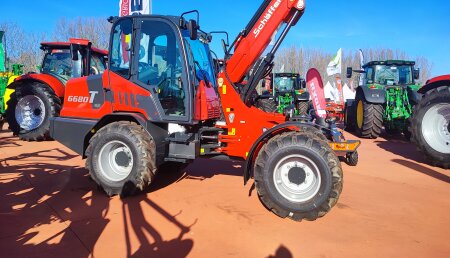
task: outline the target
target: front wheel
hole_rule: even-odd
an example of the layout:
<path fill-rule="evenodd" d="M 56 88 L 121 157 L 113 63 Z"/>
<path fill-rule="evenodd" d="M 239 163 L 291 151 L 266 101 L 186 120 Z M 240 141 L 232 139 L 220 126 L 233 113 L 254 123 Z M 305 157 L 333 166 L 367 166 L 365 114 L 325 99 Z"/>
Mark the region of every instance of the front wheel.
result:
<path fill-rule="evenodd" d="M 382 104 L 374 104 L 367 102 L 362 94 L 358 94 L 356 98 L 356 133 L 358 137 L 376 139 L 380 134 L 382 129 L 383 123 L 383 118 L 384 108 Z"/>
<path fill-rule="evenodd" d="M 263 146 L 256 160 L 254 170 L 255 184 L 260 198 L 264 205 L 278 216 L 284 218 L 288 217 L 294 221 L 309 220 L 315 220 L 329 212 L 337 202 L 342 190 L 343 180 L 343 174 L 339 160 L 326 142 L 319 139 L 308 133 L 288 132 L 274 137 Z"/>
<path fill-rule="evenodd" d="M 133 195 L 141 191 L 152 182 L 156 172 L 155 155 L 155 143 L 149 134 L 139 125 L 132 123 L 123 121 L 109 124 L 98 131 L 91 139 L 86 152 L 87 159 L 86 166 L 92 178 L 109 196 L 120 195 L 123 197 Z"/>

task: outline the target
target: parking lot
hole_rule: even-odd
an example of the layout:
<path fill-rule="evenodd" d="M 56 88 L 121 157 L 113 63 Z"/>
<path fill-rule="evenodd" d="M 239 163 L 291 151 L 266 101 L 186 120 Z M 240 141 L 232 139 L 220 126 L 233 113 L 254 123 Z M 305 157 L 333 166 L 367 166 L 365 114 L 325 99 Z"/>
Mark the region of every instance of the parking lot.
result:
<path fill-rule="evenodd" d="M 360 150 L 360 163 L 356 168 L 342 164 L 344 171 L 344 189 L 338 204 L 322 219 L 312 222 L 305 221 L 300 223 L 280 219 L 263 207 L 251 183 L 243 187 L 241 163 L 199 159 L 181 173 L 171 173 L 159 174 L 153 185 L 146 193 L 122 200 L 118 197 L 109 198 L 97 188 L 90 178 L 81 158 L 56 142 L 22 142 L 4 130 L 0 135 L 0 247 L 3 257 L 109 257 L 113 256 L 144 257 L 255 257 L 450 257 L 450 228 L 448 224 L 450 203 L 450 171 L 427 165 L 422 156 L 411 143 L 392 139 L 363 140 Z"/>

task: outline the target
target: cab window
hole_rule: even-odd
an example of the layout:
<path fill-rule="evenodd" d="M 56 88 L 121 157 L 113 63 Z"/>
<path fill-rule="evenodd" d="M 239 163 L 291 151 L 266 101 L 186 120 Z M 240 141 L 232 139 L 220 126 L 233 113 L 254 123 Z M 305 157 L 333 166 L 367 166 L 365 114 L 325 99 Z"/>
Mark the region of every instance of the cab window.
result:
<path fill-rule="evenodd" d="M 118 22 L 115 27 L 113 31 L 113 38 L 112 40 L 111 51 L 110 70 L 126 78 L 128 78 L 130 74 L 130 55 L 132 43 L 132 21 L 129 19 L 125 19 Z"/>
<path fill-rule="evenodd" d="M 142 83 L 157 89 L 159 101 L 166 115 L 169 116 L 181 117 L 186 115 L 186 101 L 182 75 L 183 75 L 183 70 L 178 42 L 173 30 L 167 23 L 159 21 L 143 21 L 142 23 L 140 36 L 138 37 L 139 43 L 139 47 L 138 80 Z"/>

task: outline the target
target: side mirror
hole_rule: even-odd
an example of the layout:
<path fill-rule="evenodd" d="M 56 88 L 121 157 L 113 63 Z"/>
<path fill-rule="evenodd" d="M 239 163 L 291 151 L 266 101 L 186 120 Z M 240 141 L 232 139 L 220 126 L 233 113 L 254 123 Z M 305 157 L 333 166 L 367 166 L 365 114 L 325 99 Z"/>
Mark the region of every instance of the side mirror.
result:
<path fill-rule="evenodd" d="M 420 78 L 420 69 L 418 68 L 416 69 L 414 69 L 413 76 L 414 74 L 414 79 L 417 80 L 421 79 Z"/>
<path fill-rule="evenodd" d="M 352 67 L 347 67 L 346 76 L 347 78 L 351 78 L 353 74 L 353 70 Z"/>
<path fill-rule="evenodd" d="M 187 26 L 187 28 L 189 31 L 189 35 L 191 40 L 197 40 L 198 38 L 198 26 L 196 21 L 194 20 L 190 20 Z"/>

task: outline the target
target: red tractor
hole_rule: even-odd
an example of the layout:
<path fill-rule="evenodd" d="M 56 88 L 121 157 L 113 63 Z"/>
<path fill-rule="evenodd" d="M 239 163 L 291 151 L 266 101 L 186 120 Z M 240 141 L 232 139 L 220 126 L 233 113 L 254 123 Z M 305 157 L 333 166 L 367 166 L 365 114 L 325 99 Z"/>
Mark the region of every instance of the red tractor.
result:
<path fill-rule="evenodd" d="M 66 83 L 72 78 L 94 75 L 100 76 L 106 69 L 106 65 L 107 51 L 98 49 L 91 46 L 90 40 L 78 39 L 70 39 L 70 42 L 51 42 L 41 43 L 41 48 L 45 53 L 40 73 L 30 73 L 19 77 L 7 87 L 15 90 L 8 103 L 8 108 L 6 111 L 6 118 L 11 129 L 14 135 L 18 135 L 22 140 L 31 141 L 50 140 L 50 119 L 59 115 L 64 97 Z M 77 55 L 72 58 L 71 51 Z"/>
<path fill-rule="evenodd" d="M 109 19 L 113 23 L 109 54 L 109 69 L 102 75 L 84 77 L 70 80 L 67 84 L 61 116 L 51 120 L 51 136 L 87 159 L 86 165 L 92 178 L 109 196 L 118 194 L 125 196 L 137 193 L 153 182 L 155 174 L 165 172 L 162 165 L 170 163 L 182 166 L 199 157 L 220 158 L 231 158 L 244 161 L 244 184 L 253 176 L 258 194 L 265 206 L 279 216 L 299 221 L 303 219 L 314 220 L 325 215 L 337 202 L 343 187 L 343 172 L 335 151 L 354 152 L 359 143 L 352 142 L 328 143 L 319 125 L 307 122 L 291 121 L 284 115 L 264 112 L 252 106 L 251 99 L 258 83 L 271 70 L 275 53 L 290 29 L 303 15 L 305 6 L 303 0 L 265 0 L 245 29 L 237 37 L 231 47 L 224 43 L 225 55 L 224 64 L 217 75 L 209 46 L 212 36 L 200 30 L 197 11 L 187 12 L 178 17 L 173 16 L 151 15 L 133 16 Z M 249 77 L 245 78 L 271 41 L 273 33 L 284 23 L 283 29 L 275 44 Z M 195 13 L 198 21 L 184 18 Z"/>
<path fill-rule="evenodd" d="M 412 134 L 412 140 L 433 164 L 447 169 L 450 168 L 450 75 L 446 75 L 431 79 L 417 92 L 423 95 L 421 99 L 415 106 L 413 112 L 410 129 Z"/>

